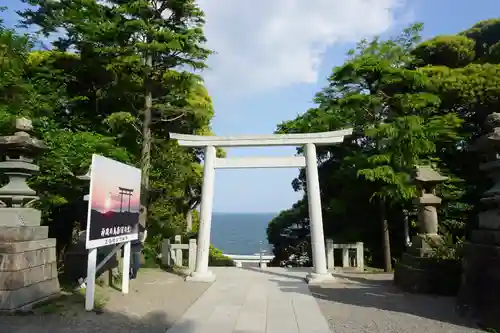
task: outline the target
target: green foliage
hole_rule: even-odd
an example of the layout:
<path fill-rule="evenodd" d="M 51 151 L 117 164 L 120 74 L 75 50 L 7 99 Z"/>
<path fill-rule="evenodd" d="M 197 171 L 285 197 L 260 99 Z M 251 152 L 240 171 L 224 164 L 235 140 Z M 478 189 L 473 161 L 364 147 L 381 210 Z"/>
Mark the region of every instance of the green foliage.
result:
<path fill-rule="evenodd" d="M 462 259 L 463 253 L 463 248 L 464 238 L 462 237 L 456 239 L 449 233 L 444 235 L 442 243 L 436 244 L 429 242 L 429 244 L 432 244 L 433 250 L 431 257 L 439 260 L 454 261 L 460 264 Z"/>
<path fill-rule="evenodd" d="M 95 0 L 71 1 L 25 0 L 29 7 L 20 14 L 25 25 L 53 38 L 52 51 L 32 51 L 34 38 L 0 27 L 0 130 L 2 134 L 11 133 L 15 116 L 24 115 L 33 120 L 36 136 L 48 143 L 49 149 L 40 159 L 40 174 L 31 180 L 32 185 L 41 195 L 40 206 L 43 210 L 45 224 L 49 225 L 51 234 L 58 238 L 58 247 L 61 251 L 71 240 L 71 230 L 75 221 L 84 225 L 86 220 L 85 207 L 82 198 L 88 190 L 87 185 L 74 176 L 87 173 L 92 153 L 97 153 L 142 168 L 147 185 L 142 192 L 148 195 L 148 236 L 145 250 L 147 258 L 156 258 L 161 248 L 161 239 L 183 233 L 186 228 L 186 215 L 199 201 L 201 189 L 201 167 L 202 152 L 183 149 L 168 139 L 168 132 L 178 132 L 211 135 L 210 124 L 214 112 L 211 99 L 201 79 L 190 71 L 203 69 L 210 51 L 206 49 L 203 31 L 204 15 L 193 0 L 169 1 L 110 1 L 106 4 Z M 150 123 L 145 120 L 145 101 L 150 94 L 152 101 Z M 151 137 L 144 137 L 144 128 L 151 132 Z M 67 34 L 57 34 L 63 27 Z M 198 218 L 195 212 L 194 223 L 196 228 Z M 144 145 L 151 147 L 145 152 Z"/>
<path fill-rule="evenodd" d="M 412 52 L 418 60 L 417 62 L 419 66 L 431 65 L 436 66 L 445 66 L 452 68 L 462 67 L 472 62 L 475 57 L 475 42 L 473 39 L 463 36 L 439 36 L 424 42 L 419 45 Z"/>
<path fill-rule="evenodd" d="M 234 266 L 234 263 L 232 259 L 228 257 L 223 255 L 222 251 L 210 245 L 209 252 L 209 265 L 212 266 Z"/>
<path fill-rule="evenodd" d="M 496 18 L 497 19 L 490 19 L 478 22 L 474 26 L 460 34 L 474 40 L 476 48 L 475 52 L 478 59 L 480 59 L 488 55 L 488 52 L 491 46 L 495 44 L 499 41 L 500 31 L 500 19 Z"/>

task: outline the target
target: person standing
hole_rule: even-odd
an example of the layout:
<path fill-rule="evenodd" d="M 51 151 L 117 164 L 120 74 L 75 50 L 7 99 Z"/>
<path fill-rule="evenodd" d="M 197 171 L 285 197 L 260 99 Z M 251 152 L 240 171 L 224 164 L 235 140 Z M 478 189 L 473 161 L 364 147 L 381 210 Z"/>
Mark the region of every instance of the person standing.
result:
<path fill-rule="evenodd" d="M 131 242 L 131 254 L 130 277 L 131 281 L 136 278 L 140 267 L 141 255 L 143 247 L 145 241 L 147 236 L 147 231 L 145 227 L 145 222 L 147 213 L 146 212 L 146 208 L 142 205 L 139 212 L 140 213 L 139 224 L 138 222 L 139 230 L 139 235 L 138 239 Z"/>

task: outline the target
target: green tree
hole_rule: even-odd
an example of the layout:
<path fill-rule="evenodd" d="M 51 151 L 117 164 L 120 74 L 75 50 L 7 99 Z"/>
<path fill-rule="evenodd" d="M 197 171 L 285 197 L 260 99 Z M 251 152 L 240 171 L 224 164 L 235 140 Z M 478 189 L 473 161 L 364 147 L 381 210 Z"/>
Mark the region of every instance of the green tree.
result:
<path fill-rule="evenodd" d="M 87 172 L 92 153 L 98 153 L 142 168 L 145 182 L 150 190 L 142 193 L 148 194 L 150 234 L 146 251 L 153 257 L 157 256 L 162 239 L 185 231 L 186 217 L 198 200 L 201 187 L 200 151 L 182 149 L 168 139 L 168 131 L 211 135 L 210 122 L 213 115 L 212 102 L 200 78 L 193 74 L 193 70 L 203 69 L 205 59 L 210 52 L 203 47 L 203 15 L 193 1 L 116 1 L 105 4 L 97 1 L 37 1 L 25 1 L 33 7 L 21 13 L 25 25 L 36 25 L 46 36 L 64 29 L 65 35 L 55 34 L 52 51 L 32 51 L 32 37 L 17 34 L 13 31 L 2 29 L 2 39 L 0 45 L 2 64 L 11 71 L 2 71 L 0 104 L 2 132 L 9 134 L 13 118 L 20 114 L 28 116 L 35 121 L 36 136 L 48 142 L 50 149 L 40 160 L 41 173 L 31 181 L 41 194 L 45 222 L 62 247 L 70 241 L 74 221 L 84 222 L 82 198 L 86 190 L 84 185 L 73 176 Z M 194 214 L 193 224 L 195 229 L 198 215 Z"/>
<path fill-rule="evenodd" d="M 453 158 L 460 154 L 465 142 L 471 138 L 470 129 L 467 133 L 465 101 L 455 107 L 450 107 L 451 101 L 457 102 L 458 93 L 451 94 L 449 89 L 456 80 L 461 67 L 475 61 L 474 40 L 463 37 L 444 37 L 418 44 L 421 25 L 414 25 L 395 38 L 384 40 L 361 41 L 343 65 L 335 68 L 328 80 L 329 85 L 316 95 L 317 106 L 293 120 L 278 125 L 278 132 L 291 133 L 329 131 L 349 127 L 354 127 L 353 135 L 341 145 L 319 150 L 323 211 L 325 218 L 325 234 L 336 241 L 343 242 L 363 240 L 368 251 L 369 260 L 376 264 L 380 261 L 388 272 L 391 268 L 391 248 L 397 257 L 404 247 L 402 235 L 406 212 L 413 212 L 411 201 L 415 194 L 411 179 L 414 167 L 419 164 L 431 164 L 452 177 L 452 182 L 441 189 L 445 202 L 442 215 L 448 218 L 448 223 L 463 229 L 464 217 L 459 213 L 468 207 L 453 200 L 463 200 L 464 188 L 463 175 L 455 174 L 457 165 Z M 304 189 L 304 172 L 292 183 L 295 189 Z M 270 224 L 278 235 L 279 223 L 286 228 L 286 223 L 275 219 Z M 378 242 L 372 236 L 377 229 L 382 230 L 382 236 Z M 482 95 L 485 90 L 476 83 L 469 82 L 480 90 L 477 95 Z M 307 215 L 296 211 L 298 217 L 305 222 Z M 473 119 L 474 130 L 478 129 L 479 120 Z M 463 92 L 472 90 L 457 83 L 456 88 L 465 88 Z M 458 69 L 435 66 L 445 64 Z M 269 237 L 272 244 L 277 241 Z"/>
<path fill-rule="evenodd" d="M 472 62 L 475 57 L 475 42 L 473 39 L 463 36 L 439 36 L 423 42 L 414 49 L 411 53 L 417 58 L 417 62 L 420 66 L 423 65 L 446 66 L 450 68 L 455 68 L 464 66 Z"/>
<path fill-rule="evenodd" d="M 166 137 L 165 132 L 174 128 L 185 128 L 186 123 L 199 116 L 207 122 L 212 114 L 205 109 L 191 105 L 186 91 L 196 90 L 195 77 L 189 72 L 179 72 L 174 69 L 190 67 L 195 70 L 205 68 L 204 62 L 210 52 L 202 46 L 205 41 L 202 28 L 204 21 L 202 12 L 193 0 L 173 1 L 147 1 L 141 0 L 131 1 L 111 0 L 105 4 L 94 0 L 76 1 L 65 0 L 56 2 L 45 0 L 24 0 L 28 4 L 38 7 L 21 12 L 25 25 L 38 25 L 42 34 L 49 35 L 63 28 L 67 32 L 64 36 L 59 35 L 53 44 L 60 51 L 64 52 L 71 49 L 77 52 L 88 73 L 97 73 L 90 81 L 93 85 L 88 89 L 91 96 L 86 96 L 85 102 L 92 98 L 95 109 L 94 117 L 98 120 L 106 120 L 116 126 L 116 122 L 129 123 L 141 132 L 140 164 L 142 172 L 141 204 L 147 206 L 150 180 L 152 145 L 159 138 Z"/>

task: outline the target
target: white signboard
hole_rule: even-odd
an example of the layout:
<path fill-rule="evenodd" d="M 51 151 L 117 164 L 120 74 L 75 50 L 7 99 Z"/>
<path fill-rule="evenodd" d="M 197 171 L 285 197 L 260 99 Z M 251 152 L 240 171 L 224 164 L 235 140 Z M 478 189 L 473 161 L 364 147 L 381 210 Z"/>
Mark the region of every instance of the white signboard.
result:
<path fill-rule="evenodd" d="M 89 249 L 137 240 L 139 228 L 141 176 L 140 169 L 116 161 L 99 155 L 94 154 L 92 158 L 89 200 L 88 210 L 86 248 Z"/>

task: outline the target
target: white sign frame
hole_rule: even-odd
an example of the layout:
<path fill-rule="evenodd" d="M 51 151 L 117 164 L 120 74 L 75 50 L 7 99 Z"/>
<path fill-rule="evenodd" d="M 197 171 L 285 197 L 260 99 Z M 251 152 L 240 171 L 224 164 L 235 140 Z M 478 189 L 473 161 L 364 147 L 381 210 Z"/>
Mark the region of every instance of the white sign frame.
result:
<path fill-rule="evenodd" d="M 103 238 L 94 240 L 90 240 L 91 213 L 92 211 L 92 194 L 94 185 L 93 176 L 97 169 L 94 166 L 96 158 L 112 159 L 96 154 L 92 154 L 92 162 L 90 172 L 90 184 L 88 198 L 88 205 L 86 233 L 86 248 L 89 249 L 96 248 L 124 243 L 133 241 L 139 239 L 139 232 L 137 228 L 137 233 L 133 234 L 129 234 L 117 236 L 112 236 L 107 238 Z M 140 181 L 141 173 L 140 169 L 133 167 L 117 161 L 113 161 L 115 162 L 132 169 L 137 173 Z M 140 197 L 140 186 L 138 192 Z"/>

